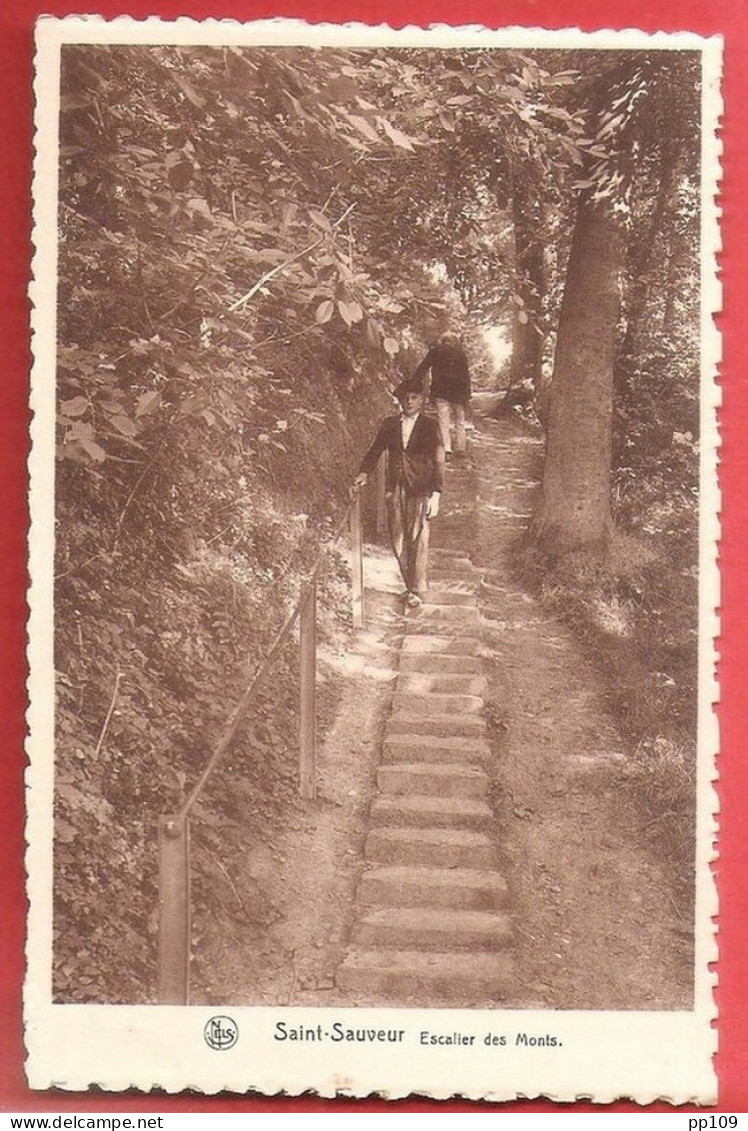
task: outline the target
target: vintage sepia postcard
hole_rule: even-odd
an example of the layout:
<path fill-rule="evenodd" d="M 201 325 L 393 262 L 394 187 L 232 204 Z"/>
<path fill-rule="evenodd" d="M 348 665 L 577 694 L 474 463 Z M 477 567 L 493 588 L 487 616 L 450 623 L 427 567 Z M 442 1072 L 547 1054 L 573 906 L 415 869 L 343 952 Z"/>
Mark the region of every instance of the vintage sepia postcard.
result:
<path fill-rule="evenodd" d="M 27 1076 L 32 1089 L 155 1089 L 361 1096 L 715 1103 L 716 749 L 718 331 L 720 40 L 688 34 L 314 24 L 103 18 L 40 19 L 36 59 L 29 665 Z"/>

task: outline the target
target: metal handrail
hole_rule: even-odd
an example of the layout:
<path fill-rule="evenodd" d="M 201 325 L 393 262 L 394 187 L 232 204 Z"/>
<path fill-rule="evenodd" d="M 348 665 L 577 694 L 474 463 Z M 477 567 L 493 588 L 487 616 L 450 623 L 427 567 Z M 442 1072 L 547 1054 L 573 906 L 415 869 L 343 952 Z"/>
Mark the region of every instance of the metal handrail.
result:
<path fill-rule="evenodd" d="M 186 1004 L 189 996 L 190 914 L 189 815 L 212 773 L 232 743 L 252 701 L 255 690 L 268 671 L 300 617 L 301 670 L 300 785 L 302 796 L 312 799 L 316 796 L 315 727 L 316 585 L 321 566 L 338 542 L 345 526 L 349 524 L 352 543 L 352 599 L 354 628 L 364 627 L 363 548 L 361 513 L 361 488 L 354 484 L 349 492 L 351 500 L 333 534 L 332 540 L 319 551 L 310 574 L 301 585 L 301 594 L 269 650 L 253 674 L 222 736 L 189 794 L 176 812 L 161 816 L 159 826 L 159 960 L 158 999 L 161 1004 Z"/>
<path fill-rule="evenodd" d="M 189 795 L 178 812 L 178 816 L 187 816 L 192 808 L 213 770 L 229 747 L 251 702 L 253 692 L 271 666 L 273 661 L 288 637 L 300 615 L 309 587 L 315 584 L 322 564 L 335 547 L 346 524 L 358 500 L 358 488 L 352 488 L 356 493 L 356 497 L 347 508 L 329 544 L 319 551 L 313 568 L 308 578 L 301 583 L 301 596 L 286 620 L 269 651 L 255 672 L 240 701 L 226 730 Z"/>

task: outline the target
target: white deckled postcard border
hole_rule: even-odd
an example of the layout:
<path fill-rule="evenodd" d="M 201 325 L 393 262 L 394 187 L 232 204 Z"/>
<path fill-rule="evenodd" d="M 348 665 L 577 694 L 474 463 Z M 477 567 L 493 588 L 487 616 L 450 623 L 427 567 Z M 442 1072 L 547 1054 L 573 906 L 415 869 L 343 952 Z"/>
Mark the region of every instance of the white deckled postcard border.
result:
<path fill-rule="evenodd" d="M 25 1009 L 28 1079 L 32 1088 L 162 1089 L 303 1094 L 404 1097 L 414 1092 L 440 1099 L 456 1095 L 497 1101 L 542 1096 L 566 1102 L 585 1096 L 603 1104 L 627 1096 L 643 1104 L 660 1099 L 708 1104 L 716 1101 L 714 1003 L 717 894 L 711 866 L 715 858 L 717 796 L 713 787 L 718 749 L 716 660 L 719 596 L 717 557 L 719 495 L 717 475 L 720 337 L 713 317 L 722 309 L 717 267 L 720 237 L 716 198 L 720 176 L 721 40 L 693 35 L 601 30 L 594 33 L 515 28 L 492 31 L 478 27 L 389 28 L 276 20 L 244 24 L 227 21 L 101 19 L 95 16 L 40 20 L 37 29 L 34 206 L 32 429 L 29 646 L 30 680 L 27 857 L 29 909 Z M 702 288 L 700 642 L 695 1008 L 690 1012 L 439 1011 L 439 1028 L 477 1034 L 475 1056 L 446 1057 L 418 1043 L 419 1032 L 436 1024 L 434 1013 L 426 1010 L 322 1009 L 251 1007 L 63 1005 L 52 1002 L 52 831 L 54 720 L 53 613 L 55 382 L 58 117 L 61 46 L 72 43 L 295 45 L 378 47 L 526 47 L 698 50 L 703 60 L 702 149 Z M 362 1027 L 405 1030 L 405 1042 L 368 1046 L 336 1040 L 306 1045 L 301 1056 L 273 1038 L 279 1019 L 289 1025 Z M 526 1053 L 510 1046 L 498 1053 L 481 1043 L 488 1032 L 515 1033 L 529 1024 L 534 1032 L 558 1034 L 559 1047 Z M 229 1011 L 242 1035 L 234 1047 L 218 1053 L 207 1047 L 202 1032 L 211 1015 Z"/>

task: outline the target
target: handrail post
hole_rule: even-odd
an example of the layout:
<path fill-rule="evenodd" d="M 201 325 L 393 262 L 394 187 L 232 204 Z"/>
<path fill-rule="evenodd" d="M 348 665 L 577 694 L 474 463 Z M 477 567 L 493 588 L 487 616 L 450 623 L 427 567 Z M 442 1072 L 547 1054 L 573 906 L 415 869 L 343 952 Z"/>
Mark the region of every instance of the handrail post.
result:
<path fill-rule="evenodd" d="M 383 535 L 387 528 L 386 503 L 386 485 L 387 453 L 383 452 L 378 462 L 377 468 L 376 487 L 376 527 L 377 535 Z"/>
<path fill-rule="evenodd" d="M 160 1004 L 187 1005 L 189 997 L 190 916 L 189 826 L 187 814 L 163 815 L 159 820 L 159 931 L 158 1000 Z"/>
<path fill-rule="evenodd" d="M 316 797 L 316 606 L 317 582 L 314 576 L 301 600 L 300 623 L 300 793 L 302 798 L 312 800 Z"/>
<path fill-rule="evenodd" d="M 271 648 L 257 667 L 237 704 L 223 733 L 178 813 L 159 816 L 158 823 L 159 881 L 158 894 L 158 962 L 157 999 L 160 1004 L 188 1004 L 191 939 L 189 832 L 189 814 L 215 768 L 231 745 L 252 701 L 252 696 L 296 624 L 300 620 L 301 675 L 300 682 L 300 793 L 306 799 L 316 798 L 316 595 L 317 577 L 323 556 L 321 550 L 304 593 L 287 617 Z M 356 490 L 352 494 L 351 505 L 341 517 L 334 533 L 333 545 L 337 544 L 348 521 L 354 548 L 353 556 L 354 626 L 363 627 L 363 546 L 360 493 Z"/>
<path fill-rule="evenodd" d="M 360 490 L 355 490 L 350 510 L 350 528 L 352 563 L 352 610 L 353 626 L 358 629 L 363 628 L 365 621 L 364 597 L 363 562 L 363 540 L 361 510 L 361 495 Z"/>

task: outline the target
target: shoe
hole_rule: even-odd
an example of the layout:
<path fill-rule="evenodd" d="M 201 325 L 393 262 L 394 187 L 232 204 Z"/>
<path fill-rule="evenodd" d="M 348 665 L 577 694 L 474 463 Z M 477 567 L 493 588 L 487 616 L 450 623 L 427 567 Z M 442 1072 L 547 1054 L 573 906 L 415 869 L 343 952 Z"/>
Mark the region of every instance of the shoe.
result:
<path fill-rule="evenodd" d="M 417 609 L 423 607 L 423 599 L 418 593 L 410 592 L 406 599 L 406 605 L 412 609 Z"/>

